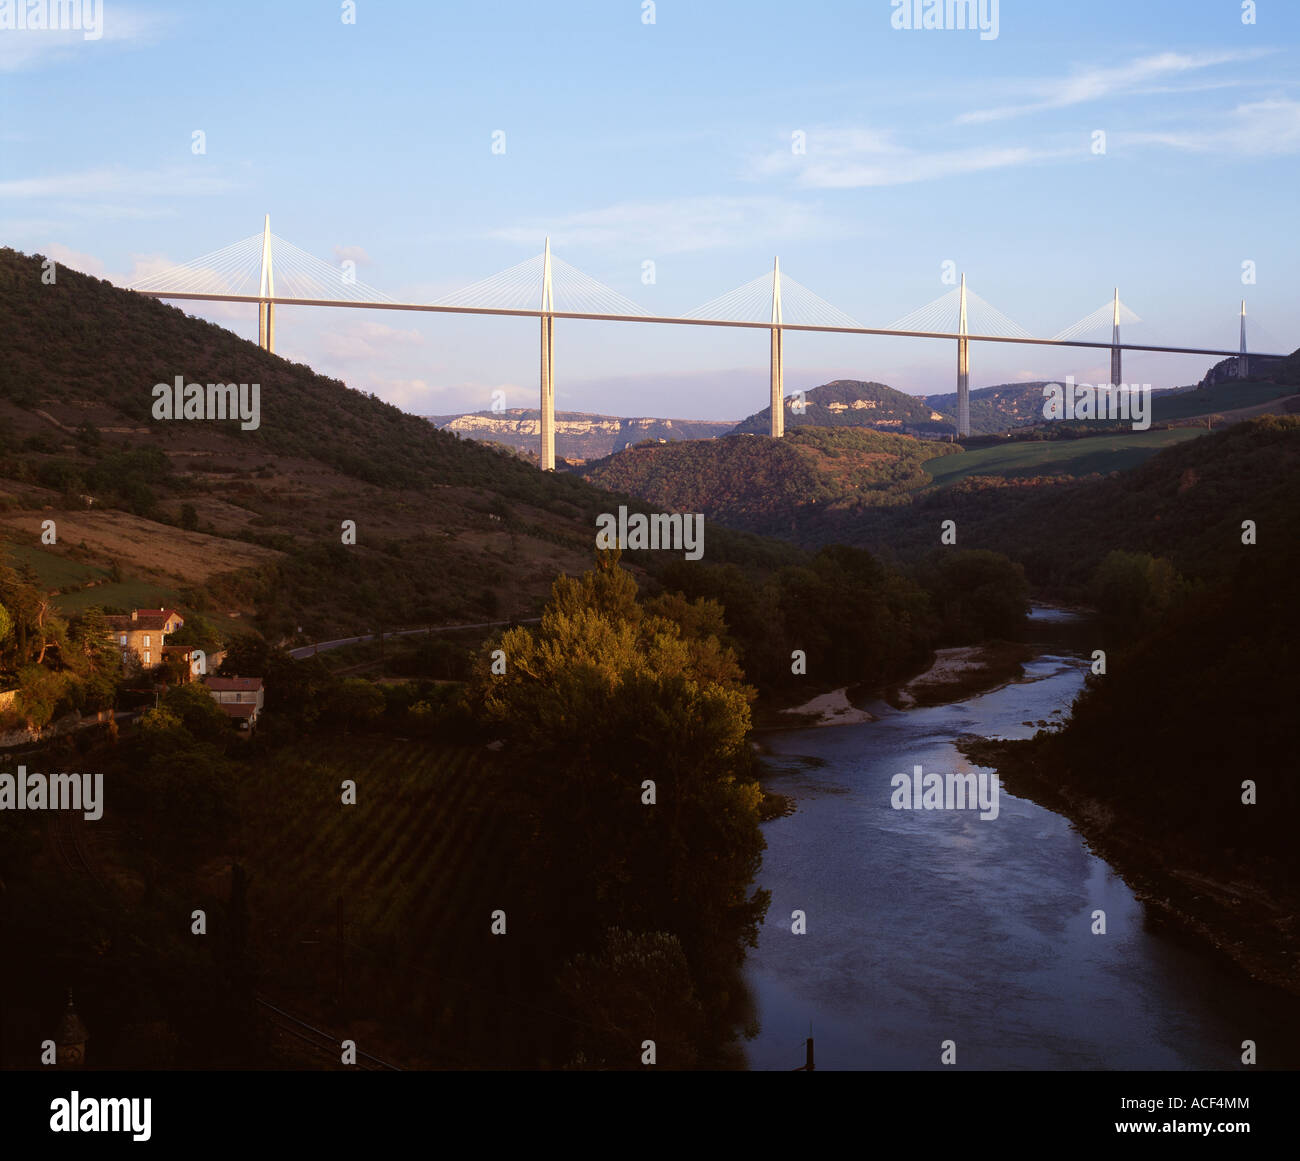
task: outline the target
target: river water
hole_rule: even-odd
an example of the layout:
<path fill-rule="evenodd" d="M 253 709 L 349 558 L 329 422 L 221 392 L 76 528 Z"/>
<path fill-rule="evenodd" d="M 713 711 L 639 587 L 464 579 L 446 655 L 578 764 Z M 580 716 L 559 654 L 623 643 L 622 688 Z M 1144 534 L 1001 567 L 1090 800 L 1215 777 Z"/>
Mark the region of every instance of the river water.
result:
<path fill-rule="evenodd" d="M 757 882 L 771 891 L 771 907 L 746 970 L 761 1029 L 747 1049 L 751 1069 L 792 1069 L 804 1063 L 804 1039 L 813 1031 L 817 1069 L 919 1069 L 940 1067 L 941 1041 L 956 1041 L 956 1066 L 977 1069 L 1230 1069 L 1239 1067 L 1242 1040 L 1258 1041 L 1261 1067 L 1298 1067 L 1300 1004 L 1254 983 L 1207 948 L 1148 920 L 1145 907 L 1105 862 L 1091 853 L 1065 818 L 1000 789 L 998 818 L 983 820 L 972 810 L 894 810 L 890 779 L 919 765 L 927 772 L 978 771 L 953 745 L 962 732 L 1009 738 L 1031 737 L 1040 723 L 1059 721 L 1082 686 L 1088 662 L 1078 620 L 1056 610 L 1035 608 L 1029 636 L 1041 649 L 1019 682 L 957 703 L 899 712 L 882 703 L 867 703 L 877 722 L 771 734 L 766 786 L 796 798 L 797 813 L 764 825 L 767 848 Z M 1092 935 L 1093 911 L 1105 911 L 1107 934 Z M 792 912 L 805 912 L 806 934 L 792 933 Z"/>

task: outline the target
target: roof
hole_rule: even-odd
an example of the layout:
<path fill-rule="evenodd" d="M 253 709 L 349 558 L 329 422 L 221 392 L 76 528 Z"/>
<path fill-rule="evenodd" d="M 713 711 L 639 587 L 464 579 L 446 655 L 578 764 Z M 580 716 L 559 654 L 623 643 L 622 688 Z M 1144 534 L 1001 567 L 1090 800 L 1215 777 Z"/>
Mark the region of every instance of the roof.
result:
<path fill-rule="evenodd" d="M 254 718 L 258 711 L 258 707 L 251 703 L 217 703 L 218 707 L 232 718 Z"/>
<path fill-rule="evenodd" d="M 263 687 L 262 677 L 225 677 L 211 676 L 206 679 L 206 686 L 211 690 L 222 692 L 249 691 L 260 691 Z"/>
<path fill-rule="evenodd" d="M 137 609 L 132 615 L 108 615 L 104 618 L 107 625 L 114 630 L 132 630 L 155 631 L 163 630 L 172 618 L 183 621 L 175 609 Z"/>

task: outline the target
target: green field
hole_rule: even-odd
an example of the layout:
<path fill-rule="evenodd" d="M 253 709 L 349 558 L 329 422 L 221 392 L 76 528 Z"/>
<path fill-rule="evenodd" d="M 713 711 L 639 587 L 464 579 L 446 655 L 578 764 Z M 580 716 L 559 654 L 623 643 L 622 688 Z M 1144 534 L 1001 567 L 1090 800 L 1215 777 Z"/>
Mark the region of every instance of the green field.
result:
<path fill-rule="evenodd" d="M 108 582 L 109 573 L 104 569 L 77 561 L 43 547 L 8 543 L 4 545 L 0 558 L 13 567 L 30 566 L 35 573 L 40 586 L 47 592 L 95 583 L 89 588 L 76 587 L 74 591 L 57 593 L 53 604 L 62 614 L 76 614 L 93 605 L 130 609 L 139 608 L 176 607 L 180 596 L 176 590 L 148 582 L 128 578 L 118 582 Z"/>
<path fill-rule="evenodd" d="M 1078 476 L 1131 469 L 1164 448 L 1206 434 L 1201 428 L 1179 428 L 1168 430 L 1100 436 L 1071 440 L 1041 441 L 1009 441 L 1005 444 L 932 459 L 922 465 L 937 486 L 947 486 L 971 475 L 1002 475 L 1006 476 L 1061 475 Z"/>
<path fill-rule="evenodd" d="M 179 595 L 175 590 L 141 581 L 126 580 L 118 583 L 110 583 L 56 596 L 54 603 L 63 614 L 76 614 L 91 606 L 112 607 L 125 609 L 178 607 Z"/>
<path fill-rule="evenodd" d="M 1155 395 L 1153 410 L 1155 423 L 1257 406 L 1294 393 L 1297 389 L 1272 383 L 1242 381 L 1220 383 L 1213 386 L 1171 395 Z"/>
<path fill-rule="evenodd" d="M 8 543 L 3 545 L 3 555 L 14 568 L 26 563 L 36 572 L 40 584 L 48 591 L 86 583 L 95 579 L 107 578 L 108 574 L 105 570 L 70 559 L 65 556 L 37 546 Z"/>

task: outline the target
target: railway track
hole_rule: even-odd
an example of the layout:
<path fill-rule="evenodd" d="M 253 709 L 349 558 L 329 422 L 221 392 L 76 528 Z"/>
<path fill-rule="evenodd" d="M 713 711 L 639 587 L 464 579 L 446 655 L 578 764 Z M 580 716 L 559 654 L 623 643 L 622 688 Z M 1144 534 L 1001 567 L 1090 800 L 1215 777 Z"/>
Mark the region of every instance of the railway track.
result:
<path fill-rule="evenodd" d="M 341 1063 L 340 1039 L 300 1019 L 259 995 L 255 1000 L 276 1028 L 309 1046 L 317 1054 L 337 1065 Z M 357 1048 L 355 1067 L 368 1071 L 404 1071 L 399 1067 Z"/>

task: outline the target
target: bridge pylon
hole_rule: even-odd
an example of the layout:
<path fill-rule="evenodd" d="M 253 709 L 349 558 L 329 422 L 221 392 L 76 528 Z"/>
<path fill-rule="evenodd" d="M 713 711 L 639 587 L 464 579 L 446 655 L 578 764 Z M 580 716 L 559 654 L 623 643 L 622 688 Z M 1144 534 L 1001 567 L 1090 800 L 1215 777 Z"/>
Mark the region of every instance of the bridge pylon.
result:
<path fill-rule="evenodd" d="M 1240 353 L 1237 364 L 1237 376 L 1244 379 L 1249 377 L 1249 365 L 1247 349 L 1246 328 L 1246 306 L 1244 298 L 1241 302 L 1240 319 Z"/>
<path fill-rule="evenodd" d="M 960 282 L 958 334 L 963 337 L 958 337 L 957 392 L 957 433 L 958 437 L 970 435 L 969 378 L 969 341 L 965 337 L 968 333 L 966 280 L 963 272 Z"/>
<path fill-rule="evenodd" d="M 779 256 L 774 259 L 772 298 L 770 364 L 770 435 L 774 438 L 782 438 L 784 433 L 783 354 L 782 308 L 781 304 Z"/>
<path fill-rule="evenodd" d="M 268 212 L 264 220 L 259 291 L 259 346 L 274 354 L 275 335 L 274 303 L 268 300 L 274 293 L 271 238 Z"/>
<path fill-rule="evenodd" d="M 540 380 L 540 468 L 544 471 L 555 471 L 555 434 L 553 346 L 554 304 L 552 281 L 552 266 L 549 240 L 547 236 L 543 256 L 541 309 L 543 313 L 540 320 L 541 336 Z"/>
<path fill-rule="evenodd" d="M 1122 350 L 1120 346 L 1120 302 L 1116 286 L 1113 297 L 1113 311 L 1110 386 L 1116 392 L 1123 381 L 1122 372 Z"/>

